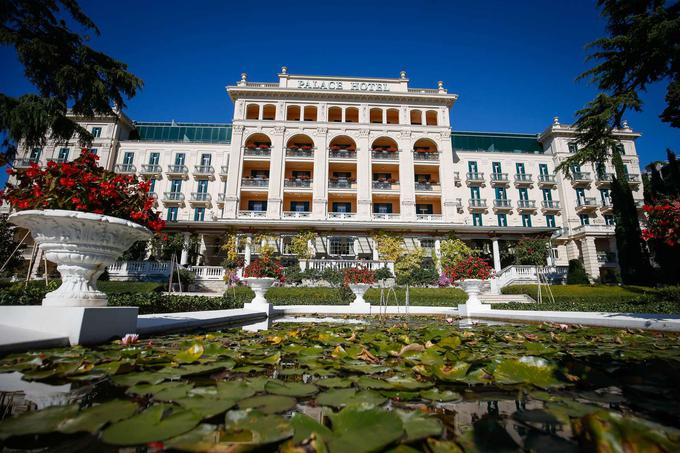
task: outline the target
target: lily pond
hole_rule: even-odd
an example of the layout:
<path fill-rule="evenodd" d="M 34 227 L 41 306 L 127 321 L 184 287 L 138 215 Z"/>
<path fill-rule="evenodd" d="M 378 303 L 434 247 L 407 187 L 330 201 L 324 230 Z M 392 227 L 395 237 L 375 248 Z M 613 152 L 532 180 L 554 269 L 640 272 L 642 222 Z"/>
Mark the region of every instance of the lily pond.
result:
<path fill-rule="evenodd" d="M 475 325 L 467 328 L 443 318 L 412 318 L 386 321 L 370 320 L 339 323 L 274 323 L 268 330 L 230 329 L 205 333 L 143 338 L 132 344 L 116 342 L 94 348 L 75 347 L 3 356 L 0 360 L 0 445 L 4 451 L 116 452 L 153 451 L 227 452 L 250 451 L 316 452 L 446 452 L 521 451 L 680 452 L 680 340 L 676 334 L 557 325 Z"/>

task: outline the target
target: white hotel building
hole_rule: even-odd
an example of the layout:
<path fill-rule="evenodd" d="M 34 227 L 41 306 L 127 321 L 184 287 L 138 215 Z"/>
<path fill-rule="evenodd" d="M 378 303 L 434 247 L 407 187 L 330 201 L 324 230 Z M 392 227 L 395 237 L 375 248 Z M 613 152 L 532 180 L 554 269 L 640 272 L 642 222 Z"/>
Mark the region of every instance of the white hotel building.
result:
<path fill-rule="evenodd" d="M 556 166 L 574 150 L 575 130 L 555 119 L 541 134 L 458 132 L 450 124 L 450 111 L 459 96 L 449 93 L 440 81 L 435 89 L 412 88 L 404 71 L 399 78 L 362 78 L 292 75 L 283 67 L 277 82 L 250 82 L 245 75 L 226 91 L 235 105 L 231 124 L 212 124 L 133 122 L 123 114 L 108 120 L 82 120 L 81 124 L 93 132 L 101 164 L 117 172 L 141 176 L 153 180 L 153 189 L 169 230 L 201 235 L 200 255 L 197 263 L 182 263 L 218 267 L 223 258 L 218 245 L 227 230 L 244 235 L 242 251 L 248 260 L 259 249 L 250 238 L 262 233 L 275 235 L 280 251 L 285 257 L 289 238 L 301 229 L 319 232 L 314 247 L 319 263 L 341 260 L 379 260 L 371 236 L 377 229 L 403 234 L 408 247 L 420 246 L 438 254 L 439 241 L 454 232 L 461 239 L 475 241 L 501 269 L 501 252 L 528 235 L 553 234 L 554 265 L 566 265 L 569 259 L 580 258 L 592 279 L 616 269 L 616 253 L 609 187 L 613 167 L 576 169 L 571 180 L 554 172 Z M 627 127 L 617 132 L 632 189 L 641 206 L 642 191 L 635 139 L 641 135 Z M 20 167 L 34 161 L 74 159 L 79 152 L 77 145 L 49 144 L 44 149 L 24 150 L 15 164 Z"/>

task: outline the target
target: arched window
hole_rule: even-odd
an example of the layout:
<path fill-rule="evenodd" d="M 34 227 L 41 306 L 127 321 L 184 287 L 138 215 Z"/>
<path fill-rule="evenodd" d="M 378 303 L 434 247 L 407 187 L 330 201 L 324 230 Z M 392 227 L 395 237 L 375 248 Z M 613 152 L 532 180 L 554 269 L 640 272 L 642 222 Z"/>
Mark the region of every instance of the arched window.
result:
<path fill-rule="evenodd" d="M 342 120 L 342 111 L 341 107 L 333 106 L 334 107 L 329 107 L 328 112 L 328 122 L 341 122 Z"/>
<path fill-rule="evenodd" d="M 398 109 L 388 109 L 387 112 L 387 124 L 399 124 L 399 113 Z"/>
<path fill-rule="evenodd" d="M 259 118 L 259 112 L 260 108 L 258 104 L 248 104 L 246 108 L 246 119 L 251 120 L 258 120 Z"/>
<path fill-rule="evenodd" d="M 276 106 L 271 104 L 270 104 L 263 106 L 263 120 L 275 120 L 276 114 Z"/>
<path fill-rule="evenodd" d="M 430 110 L 426 111 L 426 124 L 435 126 L 438 125 L 438 121 L 437 116 L 438 118 L 437 112 L 433 110 Z"/>
<path fill-rule="evenodd" d="M 332 139 L 329 145 L 329 148 L 334 151 L 343 149 L 350 151 L 356 151 L 356 144 L 353 139 L 347 136 L 342 135 L 336 137 Z"/>
<path fill-rule="evenodd" d="M 354 107 L 348 107 L 345 111 L 345 122 L 350 123 L 358 123 L 359 121 L 359 112 L 358 108 Z"/>
<path fill-rule="evenodd" d="M 314 147 L 314 143 L 312 139 L 308 136 L 304 134 L 297 134 L 290 138 L 287 142 L 286 148 L 293 150 L 310 150 Z"/>
<path fill-rule="evenodd" d="M 300 106 L 292 105 L 287 107 L 287 111 L 286 120 L 291 121 L 300 121 L 301 117 L 301 111 Z"/>
<path fill-rule="evenodd" d="M 414 151 L 417 152 L 433 152 L 431 153 L 437 152 L 437 146 L 435 142 L 430 139 L 425 138 L 421 138 L 414 143 Z"/>
<path fill-rule="evenodd" d="M 395 152 L 398 150 L 398 146 L 397 142 L 393 139 L 389 137 L 380 137 L 373 141 L 371 146 L 371 150 L 376 151 L 384 151 Z"/>
<path fill-rule="evenodd" d="M 410 113 L 410 124 L 413 125 L 422 125 L 422 112 L 419 110 L 411 110 Z"/>
<path fill-rule="evenodd" d="M 304 106 L 304 121 L 317 121 L 317 107 L 315 106 Z"/>
<path fill-rule="evenodd" d="M 245 149 L 271 149 L 271 139 L 267 135 L 260 133 L 256 133 L 247 138 L 245 142 Z"/>
<path fill-rule="evenodd" d="M 371 108 L 370 111 L 370 123 L 382 123 L 383 121 L 383 116 L 382 118 L 383 113 L 382 109 L 378 108 Z"/>

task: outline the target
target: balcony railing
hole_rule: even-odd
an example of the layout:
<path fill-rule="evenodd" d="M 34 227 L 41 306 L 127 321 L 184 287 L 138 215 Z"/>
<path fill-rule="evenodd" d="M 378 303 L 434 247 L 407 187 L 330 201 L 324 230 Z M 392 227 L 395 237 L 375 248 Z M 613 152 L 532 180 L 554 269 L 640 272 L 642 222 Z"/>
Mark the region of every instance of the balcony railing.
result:
<path fill-rule="evenodd" d="M 170 174 L 187 174 L 188 172 L 188 167 L 185 165 L 168 165 L 167 173 Z"/>
<path fill-rule="evenodd" d="M 336 150 L 330 149 L 329 152 L 329 158 L 338 159 L 356 159 L 357 155 L 357 151 L 356 150 L 352 150 L 342 149 Z"/>
<path fill-rule="evenodd" d="M 256 211 L 244 210 L 238 212 L 238 217 L 241 218 L 266 218 L 267 212 L 268 211 Z"/>
<path fill-rule="evenodd" d="M 439 153 L 437 152 L 420 152 L 414 151 L 414 160 L 417 161 L 439 161 Z"/>
<path fill-rule="evenodd" d="M 215 170 L 214 171 L 214 167 L 213 167 L 209 165 L 196 165 L 194 168 L 194 174 L 199 175 L 213 175 Z"/>
<path fill-rule="evenodd" d="M 184 201 L 185 197 L 183 193 L 181 192 L 164 192 L 163 201 L 170 202 L 180 202 Z"/>
<path fill-rule="evenodd" d="M 484 173 L 478 172 L 468 172 L 466 175 L 466 181 L 469 183 L 480 183 L 484 182 Z"/>
<path fill-rule="evenodd" d="M 491 182 L 494 183 L 504 184 L 509 182 L 509 178 L 507 173 L 491 173 Z"/>
<path fill-rule="evenodd" d="M 469 199 L 469 204 L 467 205 L 471 208 L 486 208 L 486 199 L 474 198 L 473 199 Z"/>
<path fill-rule="evenodd" d="M 116 164 L 114 168 L 114 171 L 118 173 L 135 173 L 136 171 L 136 167 L 132 164 Z"/>
<path fill-rule="evenodd" d="M 58 163 L 58 164 L 67 162 L 69 160 L 66 158 L 48 158 L 47 161 L 49 162 L 53 162 Z"/>
<path fill-rule="evenodd" d="M 287 148 L 286 151 L 286 157 L 299 158 L 312 158 L 314 155 L 314 149 L 289 148 Z"/>
<path fill-rule="evenodd" d="M 559 209 L 559 200 L 543 200 L 542 203 L 542 207 L 545 209 L 553 210 L 554 209 Z"/>
<path fill-rule="evenodd" d="M 542 184 L 556 184 L 556 179 L 555 175 L 547 174 L 539 174 L 538 179 L 539 183 Z"/>
<path fill-rule="evenodd" d="M 373 220 L 384 221 L 395 220 L 399 220 L 400 216 L 400 214 L 396 213 L 374 213 L 372 214 L 372 218 Z"/>
<path fill-rule="evenodd" d="M 589 172 L 572 172 L 572 183 L 588 183 L 592 180 L 591 175 Z"/>
<path fill-rule="evenodd" d="M 251 157 L 269 157 L 271 154 L 271 148 L 245 148 L 244 151 L 244 156 Z"/>
<path fill-rule="evenodd" d="M 629 175 L 625 175 L 625 178 L 628 183 L 633 184 L 639 184 L 640 182 L 640 176 L 636 174 L 627 174 Z"/>
<path fill-rule="evenodd" d="M 416 182 L 415 185 L 415 190 L 418 191 L 436 192 L 440 191 L 440 186 L 438 183 L 426 182 Z"/>
<path fill-rule="evenodd" d="M 357 218 L 356 217 L 357 213 L 351 212 L 353 213 L 341 212 L 329 212 L 328 215 L 328 219 L 344 220 Z"/>
<path fill-rule="evenodd" d="M 16 168 L 26 168 L 30 167 L 30 165 L 34 163 L 38 165 L 41 165 L 41 161 L 38 159 L 25 158 L 21 158 L 19 159 L 15 159 L 12 165 Z"/>
<path fill-rule="evenodd" d="M 329 180 L 328 188 L 339 189 L 351 189 L 353 184 L 352 181 L 345 179 L 341 179 L 337 180 Z"/>
<path fill-rule="evenodd" d="M 192 192 L 190 196 L 190 201 L 195 202 L 209 202 L 213 199 L 209 193 L 197 192 Z"/>
<path fill-rule="evenodd" d="M 516 173 L 514 179 L 516 184 L 529 184 L 533 183 L 532 174 L 522 173 Z"/>
<path fill-rule="evenodd" d="M 593 208 L 597 206 L 597 202 L 596 198 L 592 197 L 584 197 L 582 198 L 578 198 L 577 201 L 577 208 Z"/>
<path fill-rule="evenodd" d="M 283 214 L 283 218 L 290 219 L 297 219 L 308 218 L 313 214 L 309 211 L 284 211 Z"/>
<path fill-rule="evenodd" d="M 372 188 L 376 190 L 398 190 L 399 186 L 397 182 L 393 183 L 388 181 L 372 181 Z"/>
<path fill-rule="evenodd" d="M 611 199 L 605 199 L 601 200 L 600 204 L 603 209 L 609 209 L 613 208 L 613 203 Z"/>
<path fill-rule="evenodd" d="M 529 200 L 521 199 L 519 200 L 518 201 L 518 209 L 523 210 L 531 210 L 536 209 L 536 201 L 534 200 Z"/>
<path fill-rule="evenodd" d="M 292 179 L 290 180 L 285 180 L 284 183 L 284 187 L 293 188 L 309 188 L 312 186 L 313 180 L 309 179 Z"/>
<path fill-rule="evenodd" d="M 377 160 L 398 160 L 399 156 L 398 152 L 394 151 L 374 150 L 372 150 L 371 155 L 372 155 L 372 159 Z"/>
<path fill-rule="evenodd" d="M 244 187 L 260 187 L 264 188 L 268 187 L 269 183 L 269 179 L 261 178 L 243 178 L 241 181 L 241 186 Z"/>
<path fill-rule="evenodd" d="M 611 183 L 613 179 L 613 174 L 609 173 L 601 173 L 603 174 L 598 174 L 596 177 L 596 184 L 599 185 L 603 185 Z"/>
<path fill-rule="evenodd" d="M 417 214 L 416 216 L 416 220 L 420 222 L 439 222 L 443 220 L 443 216 L 440 214 Z"/>
<path fill-rule="evenodd" d="M 145 164 L 141 166 L 141 173 L 146 175 L 150 175 L 159 174 L 162 172 L 162 168 L 160 165 L 156 164 Z"/>
<path fill-rule="evenodd" d="M 512 204 L 511 200 L 505 199 L 493 199 L 493 204 L 495 208 L 504 209 L 508 209 L 512 208 Z"/>

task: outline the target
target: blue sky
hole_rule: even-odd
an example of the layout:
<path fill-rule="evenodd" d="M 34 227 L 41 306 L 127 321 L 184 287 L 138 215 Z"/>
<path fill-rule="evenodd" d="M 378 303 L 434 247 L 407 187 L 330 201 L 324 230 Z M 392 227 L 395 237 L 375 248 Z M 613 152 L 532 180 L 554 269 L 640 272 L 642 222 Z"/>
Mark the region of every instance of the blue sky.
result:
<path fill-rule="evenodd" d="M 594 96 L 596 90 L 585 81 L 576 81 L 576 76 L 587 68 L 585 44 L 604 34 L 604 22 L 592 1 L 576 0 L 569 2 L 524 1 L 520 2 L 496 1 L 475 2 L 451 1 L 287 1 L 131 1 L 103 2 L 95 0 L 80 0 L 85 11 L 98 25 L 102 34 L 91 41 L 93 46 L 129 64 L 130 70 L 145 81 L 145 88 L 128 103 L 127 112 L 135 120 L 214 122 L 228 122 L 233 109 L 223 87 L 236 82 L 245 71 L 251 81 L 274 81 L 282 65 L 288 66 L 290 73 L 359 76 L 396 77 L 405 68 L 414 87 L 436 87 L 437 80 L 443 80 L 446 88 L 460 96 L 452 111 L 452 128 L 460 130 L 540 133 L 557 114 L 563 123 L 572 122 L 575 112 Z M 632 128 L 643 133 L 637 144 L 642 164 L 664 158 L 666 146 L 680 152 L 680 130 L 670 128 L 657 118 L 663 107 L 664 86 L 656 86 L 644 95 L 644 112 L 626 115 Z M 0 90 L 13 96 L 32 90 L 11 49 L 0 47 Z"/>

